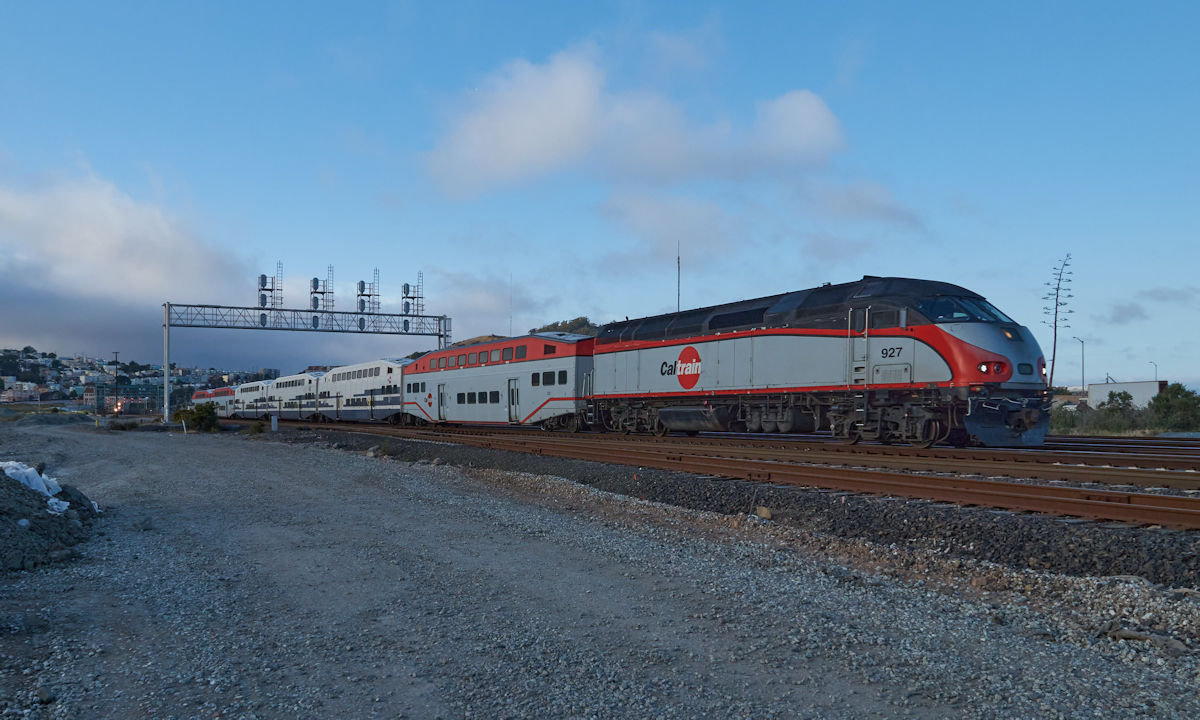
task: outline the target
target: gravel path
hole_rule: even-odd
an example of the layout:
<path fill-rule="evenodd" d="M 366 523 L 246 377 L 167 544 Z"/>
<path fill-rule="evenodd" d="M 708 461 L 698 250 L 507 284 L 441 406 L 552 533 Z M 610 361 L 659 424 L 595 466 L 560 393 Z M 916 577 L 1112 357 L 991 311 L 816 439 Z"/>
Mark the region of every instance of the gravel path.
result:
<path fill-rule="evenodd" d="M 939 550 L 834 537 L 755 518 L 657 505 L 546 475 L 369 457 L 363 453 L 226 435 L 106 432 L 74 427 L 0 427 L 0 459 L 47 462 L 52 473 L 77 486 L 106 510 L 77 561 L 0 576 L 0 707 L 7 716 L 38 718 L 399 718 L 527 718 L 1198 717 L 1200 668 L 1191 649 L 1200 637 L 1199 595 L 1138 580 L 1066 576 L 960 559 Z"/>

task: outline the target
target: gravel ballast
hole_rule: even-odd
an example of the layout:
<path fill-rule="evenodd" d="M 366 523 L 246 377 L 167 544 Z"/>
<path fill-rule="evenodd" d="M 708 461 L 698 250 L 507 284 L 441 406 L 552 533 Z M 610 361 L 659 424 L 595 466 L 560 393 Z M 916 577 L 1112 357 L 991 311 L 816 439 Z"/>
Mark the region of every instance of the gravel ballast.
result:
<path fill-rule="evenodd" d="M 0 708 L 11 716 L 36 718 L 549 717 L 575 718 L 842 717 L 1197 717 L 1198 593 L 1133 577 L 1095 577 L 993 563 L 923 541 L 835 532 L 841 518 L 795 514 L 768 495 L 753 501 L 777 509 L 769 522 L 736 507 L 720 513 L 620 495 L 576 481 L 572 474 L 611 474 L 611 482 L 665 482 L 664 477 L 607 466 L 530 458 L 546 467 L 504 468 L 443 444 L 364 441 L 375 453 L 277 441 L 278 437 L 99 431 L 76 427 L 0 427 L 0 458 L 48 457 L 51 472 L 105 506 L 94 535 L 72 562 L 0 576 Z M 940 513 L 951 508 L 879 500 L 891 515 L 908 506 Z M 832 493 L 807 493 L 838 507 L 866 500 Z"/>

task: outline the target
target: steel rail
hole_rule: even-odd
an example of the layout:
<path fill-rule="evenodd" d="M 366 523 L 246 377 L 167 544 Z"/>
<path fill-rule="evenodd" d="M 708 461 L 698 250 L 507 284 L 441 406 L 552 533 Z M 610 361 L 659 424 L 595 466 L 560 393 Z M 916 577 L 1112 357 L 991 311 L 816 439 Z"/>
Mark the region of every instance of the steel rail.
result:
<path fill-rule="evenodd" d="M 649 435 L 621 435 L 582 433 L 571 437 L 586 439 L 620 437 L 622 442 L 655 444 L 667 442 L 684 443 L 697 447 L 728 447 L 741 451 L 770 450 L 799 453 L 811 458 L 813 453 L 824 453 L 836 462 L 936 470 L 948 467 L 957 471 L 1084 482 L 1101 482 L 1121 484 L 1145 482 L 1186 489 L 1200 487 L 1200 458 L 1164 457 L 1160 455 L 1135 456 L 1119 454 L 1072 452 L 1068 453 L 1028 449 L 967 448 L 963 449 L 945 448 L 921 449 L 909 446 L 874 444 L 845 445 L 837 442 L 739 436 L 731 437 L 715 434 L 690 437 L 671 435 L 660 438 Z M 509 433 L 541 436 L 541 431 L 525 428 L 460 427 L 439 428 L 443 433 Z M 1171 479 L 1163 470 L 1185 471 L 1182 476 Z M 1142 468 L 1149 472 L 1129 472 L 1125 468 Z M 906 462 L 878 458 L 904 458 Z M 846 456 L 839 461 L 833 456 Z"/>
<path fill-rule="evenodd" d="M 745 479 L 752 481 L 954 503 L 1184 529 L 1200 529 L 1200 499 L 1190 497 L 1020 483 L 949 476 L 929 476 L 889 471 L 804 465 L 782 460 L 721 457 L 715 454 L 662 446 L 630 447 L 630 443 L 579 442 L 581 436 L 502 433 L 494 430 L 448 433 L 438 431 L 377 426 L 331 424 L 318 427 L 371 435 L 462 444 L 485 448 Z"/>
<path fill-rule="evenodd" d="M 1188 497 L 1027 484 L 956 477 L 935 477 L 883 471 L 806 466 L 772 460 L 734 459 L 660 449 L 607 448 L 565 441 L 555 438 L 517 438 L 476 435 L 450 438 L 430 431 L 389 429 L 384 434 L 415 439 L 457 442 L 478 447 L 702 474 L 740 478 L 753 481 L 925 499 L 933 501 L 982 506 L 1187 529 L 1200 529 L 1200 500 Z"/>

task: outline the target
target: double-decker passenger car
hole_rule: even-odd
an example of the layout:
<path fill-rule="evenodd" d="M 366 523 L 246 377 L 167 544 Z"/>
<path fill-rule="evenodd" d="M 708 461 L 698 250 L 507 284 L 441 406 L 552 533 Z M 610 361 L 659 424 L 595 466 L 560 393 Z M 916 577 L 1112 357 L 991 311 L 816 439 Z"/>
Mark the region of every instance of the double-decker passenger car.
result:
<path fill-rule="evenodd" d="M 333 368 L 322 378 L 318 394 L 320 418 L 333 421 L 382 420 L 397 422 L 403 410 L 402 376 L 404 367 L 409 361 L 401 360 L 384 359 Z"/>
<path fill-rule="evenodd" d="M 305 372 L 274 379 L 266 388 L 266 396 L 256 407 L 256 414 L 252 417 L 277 417 L 281 419 L 309 420 L 318 418 L 317 396 L 321 389 L 321 379 L 325 376 L 325 372 Z"/>
<path fill-rule="evenodd" d="M 578 429 L 583 426 L 592 367 L 591 351 L 594 338 L 562 332 L 546 332 L 432 352 L 411 363 L 404 371 L 405 413 L 418 423 L 539 425 L 551 429 Z"/>
<path fill-rule="evenodd" d="M 271 405 L 267 399 L 270 393 L 270 381 L 259 381 L 236 386 L 233 399 L 229 407 L 228 416 L 236 418 L 254 418 L 263 416 L 270 409 Z"/>

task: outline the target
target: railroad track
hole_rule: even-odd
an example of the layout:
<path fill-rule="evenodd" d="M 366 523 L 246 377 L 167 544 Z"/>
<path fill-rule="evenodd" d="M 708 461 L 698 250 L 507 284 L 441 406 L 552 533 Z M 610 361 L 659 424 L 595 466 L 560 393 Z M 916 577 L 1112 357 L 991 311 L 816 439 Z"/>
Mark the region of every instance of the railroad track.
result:
<path fill-rule="evenodd" d="M 962 473 L 1004 474 L 1058 480 L 1131 484 L 1142 482 L 1191 490 L 1200 489 L 1200 476 L 1193 462 L 1188 470 L 1121 468 L 1086 465 L 1060 465 L 1042 460 L 997 460 L 992 450 L 976 458 L 973 450 L 938 451 L 936 455 L 909 453 L 913 449 L 887 446 L 842 446 L 829 443 L 773 443 L 769 439 L 749 444 L 742 438 L 686 438 L 525 432 L 502 429 L 416 429 L 329 423 L 309 427 L 417 440 L 458 443 L 477 447 L 735 478 L 784 485 L 813 487 L 1054 514 L 1184 529 L 1200 529 L 1200 498 L 1193 497 L 963 477 Z M 954 475 L 922 475 L 912 471 L 935 471 Z"/>

